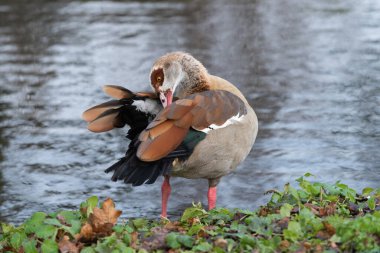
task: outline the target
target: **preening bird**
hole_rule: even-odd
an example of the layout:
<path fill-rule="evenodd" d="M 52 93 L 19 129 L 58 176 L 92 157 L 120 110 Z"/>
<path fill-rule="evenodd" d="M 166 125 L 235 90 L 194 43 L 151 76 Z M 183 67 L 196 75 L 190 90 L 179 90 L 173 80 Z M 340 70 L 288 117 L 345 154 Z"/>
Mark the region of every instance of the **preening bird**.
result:
<path fill-rule="evenodd" d="M 167 203 L 171 192 L 170 177 L 182 177 L 191 179 L 202 178 L 207 179 L 209 183 L 208 194 L 208 209 L 214 209 L 216 202 L 217 186 L 221 178 L 235 170 L 238 165 L 246 158 L 254 143 L 258 129 L 258 123 L 256 114 L 243 95 L 233 84 L 219 77 L 209 74 L 204 66 L 190 54 L 179 52 L 174 52 L 165 55 L 156 60 L 149 75 L 153 92 L 140 92 L 134 93 L 122 87 L 110 85 L 104 87 L 104 92 L 118 100 L 112 100 L 89 109 L 83 113 L 83 119 L 88 122 L 88 130 L 95 132 L 102 132 L 127 125 L 130 127 L 127 136 L 131 141 L 125 156 L 106 170 L 106 172 L 113 172 L 112 181 L 122 180 L 126 183 L 135 186 L 154 183 L 159 176 L 164 176 L 162 187 L 162 217 L 167 217 Z"/>

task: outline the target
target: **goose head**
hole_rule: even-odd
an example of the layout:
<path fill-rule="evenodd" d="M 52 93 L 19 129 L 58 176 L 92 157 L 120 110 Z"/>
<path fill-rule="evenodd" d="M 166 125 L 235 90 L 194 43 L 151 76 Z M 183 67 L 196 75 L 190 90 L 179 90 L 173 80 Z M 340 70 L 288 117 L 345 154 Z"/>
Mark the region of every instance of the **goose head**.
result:
<path fill-rule="evenodd" d="M 174 52 L 164 55 L 157 59 L 152 68 L 150 76 L 152 89 L 159 95 L 161 102 L 164 107 L 168 106 L 173 102 L 173 98 L 180 99 L 194 93 L 201 92 L 209 89 L 208 78 L 208 74 L 206 68 L 197 60 L 192 56 L 183 52 Z"/>

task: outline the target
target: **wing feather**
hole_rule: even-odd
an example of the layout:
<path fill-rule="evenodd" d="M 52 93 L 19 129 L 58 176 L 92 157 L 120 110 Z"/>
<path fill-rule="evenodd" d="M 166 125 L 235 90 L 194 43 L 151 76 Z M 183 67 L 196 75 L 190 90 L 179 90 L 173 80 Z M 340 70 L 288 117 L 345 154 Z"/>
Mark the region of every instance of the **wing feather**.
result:
<path fill-rule="evenodd" d="M 113 100 L 106 102 L 90 108 L 84 112 L 83 111 L 82 117 L 86 122 L 90 122 L 94 120 L 99 116 L 106 111 L 110 109 L 115 109 L 119 108 L 124 105 L 118 100 Z"/>
<path fill-rule="evenodd" d="M 151 92 L 140 92 L 134 93 L 127 89 L 120 86 L 112 85 L 107 85 L 103 87 L 104 92 L 113 97 L 120 100 L 112 100 L 90 108 L 81 115 L 83 119 L 88 122 L 88 130 L 95 132 L 102 132 L 111 130 L 114 128 L 120 128 L 126 125 L 130 126 L 127 136 L 129 139 L 133 139 L 143 131 L 149 123 L 153 117 L 155 117 L 162 107 L 160 102 L 156 94 Z"/>
<path fill-rule="evenodd" d="M 143 161 L 149 162 L 150 161 L 155 161 L 160 159 L 164 157 L 179 146 L 185 137 L 190 128 L 181 128 L 174 125 L 172 121 L 170 121 L 171 127 L 166 131 L 161 134 L 154 139 L 149 138 L 145 141 L 140 144 L 137 151 L 137 157 Z"/>
<path fill-rule="evenodd" d="M 171 121 L 166 121 L 161 124 L 160 123 L 157 127 L 150 129 L 152 130 L 148 132 L 149 134 L 149 138 L 154 139 L 167 131 L 173 126 L 173 122 Z"/>
<path fill-rule="evenodd" d="M 132 98 L 135 94 L 129 90 L 123 87 L 115 85 L 104 85 L 103 87 L 103 91 L 108 95 L 114 98 L 119 99 L 128 98 Z"/>
<path fill-rule="evenodd" d="M 156 117 L 140 135 L 139 139 L 141 142 L 138 148 L 137 157 L 143 161 L 154 161 L 163 158 L 179 146 L 186 136 L 190 128 L 202 130 L 213 124 L 222 125 L 233 116 L 246 114 L 246 108 L 244 102 L 237 96 L 227 91 L 221 90 L 212 90 L 191 95 L 183 99 L 178 100 L 173 103 L 160 112 Z"/>
<path fill-rule="evenodd" d="M 119 113 L 120 112 L 116 109 L 108 109 L 110 110 L 106 111 L 99 116 L 94 120 L 89 123 L 88 128 L 90 131 L 95 132 L 102 132 L 112 130 L 114 127 L 114 121 L 118 115 Z"/>

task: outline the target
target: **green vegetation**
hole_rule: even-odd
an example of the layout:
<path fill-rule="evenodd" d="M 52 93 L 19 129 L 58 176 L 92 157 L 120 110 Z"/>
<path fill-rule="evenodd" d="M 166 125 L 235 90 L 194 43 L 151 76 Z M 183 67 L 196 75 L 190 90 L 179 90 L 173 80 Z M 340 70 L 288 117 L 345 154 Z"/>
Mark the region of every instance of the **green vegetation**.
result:
<path fill-rule="evenodd" d="M 161 220 L 131 219 L 125 222 L 116 223 L 121 212 L 115 209 L 112 200 L 108 199 L 98 205 L 98 197 L 92 197 L 82 204 L 79 211 L 64 211 L 48 214 L 37 212 L 17 228 L 8 224 L 1 224 L 0 241 L 0 252 L 48 253 L 53 252 L 82 252 L 86 253 L 105 252 L 198 252 L 380 252 L 380 189 L 365 188 L 360 195 L 343 183 L 338 182 L 333 185 L 305 180 L 312 175 L 308 174 L 296 180 L 300 186 L 296 189 L 287 184 L 282 192 L 275 190 L 268 191 L 273 195 L 268 204 L 255 211 L 241 210 L 232 210 L 220 208 L 207 212 L 198 204 L 186 209 L 178 221 Z"/>

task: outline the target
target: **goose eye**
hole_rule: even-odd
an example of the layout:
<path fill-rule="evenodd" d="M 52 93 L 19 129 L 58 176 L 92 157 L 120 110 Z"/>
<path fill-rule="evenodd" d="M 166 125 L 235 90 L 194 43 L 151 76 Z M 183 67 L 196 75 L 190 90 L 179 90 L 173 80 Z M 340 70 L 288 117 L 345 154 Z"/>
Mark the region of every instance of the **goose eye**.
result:
<path fill-rule="evenodd" d="M 161 82 L 162 79 L 159 75 L 157 78 L 157 82 Z"/>

